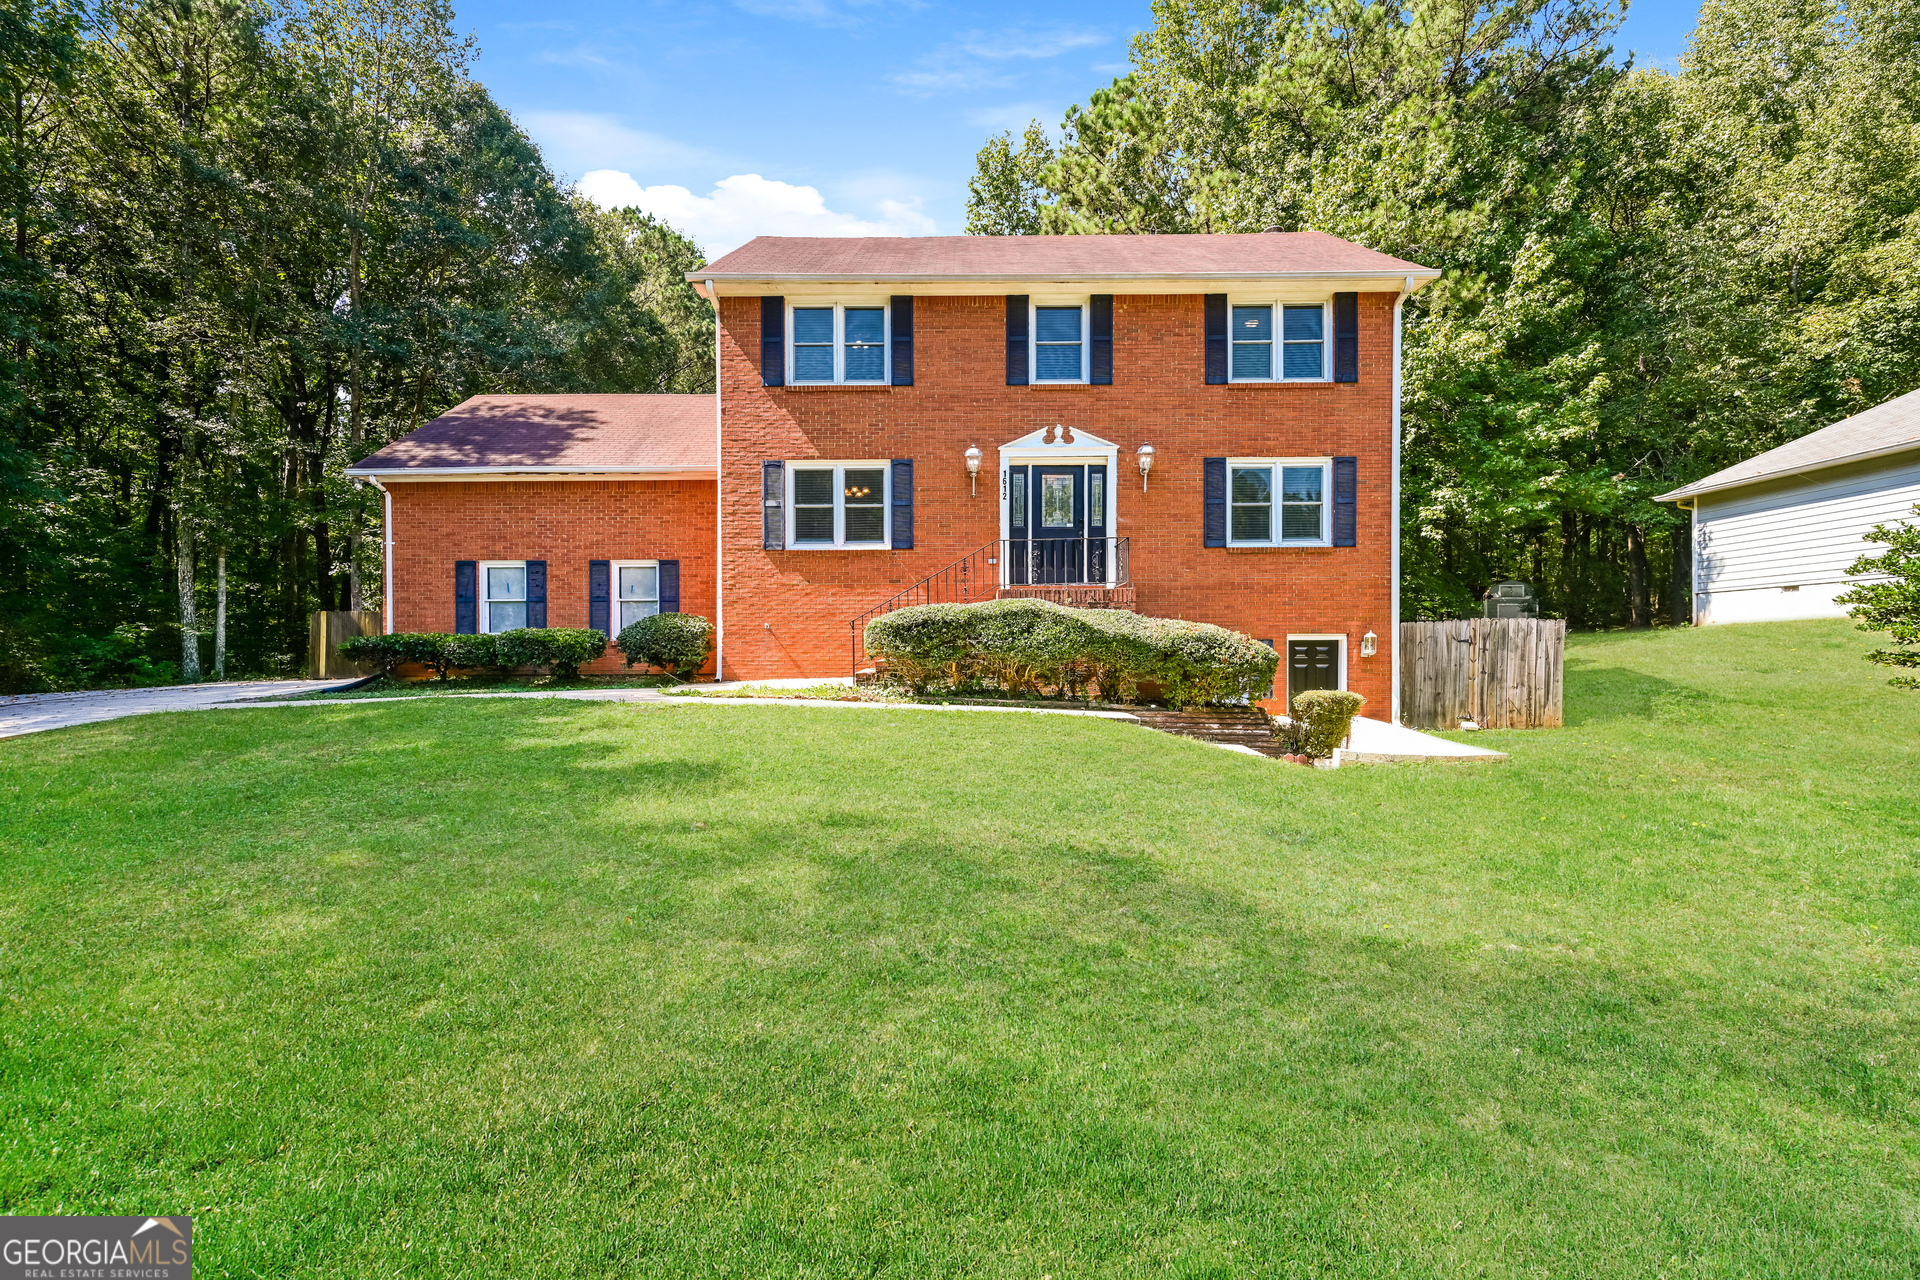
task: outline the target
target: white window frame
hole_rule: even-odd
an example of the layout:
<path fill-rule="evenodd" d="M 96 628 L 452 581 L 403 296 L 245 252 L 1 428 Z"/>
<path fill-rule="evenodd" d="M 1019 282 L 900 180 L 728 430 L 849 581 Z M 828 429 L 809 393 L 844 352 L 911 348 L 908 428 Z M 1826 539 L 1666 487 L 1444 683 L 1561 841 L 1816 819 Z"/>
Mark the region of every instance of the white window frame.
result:
<path fill-rule="evenodd" d="M 1330 298 L 1317 304 L 1309 300 L 1228 298 L 1228 376 L 1231 383 L 1263 385 L 1284 383 L 1291 384 L 1323 383 L 1331 381 L 1333 333 L 1332 303 Z M 1234 338 L 1232 317 L 1234 308 L 1263 307 L 1271 310 L 1272 354 L 1270 366 L 1274 374 L 1265 378 L 1236 376 L 1233 371 Z M 1307 307 L 1318 305 L 1322 312 L 1321 367 L 1319 375 L 1314 377 L 1284 377 L 1284 310 L 1288 307 Z"/>
<path fill-rule="evenodd" d="M 829 386 L 874 387 L 891 385 L 892 374 L 891 363 L 892 338 L 891 329 L 891 303 L 889 299 L 839 301 L 790 299 L 787 304 L 786 327 L 786 377 L 789 386 Z M 828 381 L 799 379 L 796 372 L 797 347 L 795 321 L 795 311 L 802 309 L 814 310 L 830 308 L 834 311 L 834 337 L 833 341 L 834 377 Z M 846 361 L 845 312 L 850 307 L 857 309 L 879 309 L 882 314 L 882 372 L 879 378 L 848 381 L 845 376 Z"/>
<path fill-rule="evenodd" d="M 489 568 L 520 568 L 523 572 L 523 596 L 517 603 L 526 604 L 525 591 L 525 572 L 527 561 L 515 561 L 481 561 L 477 563 L 477 575 L 476 594 L 479 614 L 477 630 L 483 634 L 496 635 L 501 633 L 492 627 L 492 607 L 494 602 L 489 596 L 487 588 Z M 502 603 L 516 603 L 512 601 L 502 601 Z"/>
<path fill-rule="evenodd" d="M 656 570 L 656 594 L 653 601 L 658 605 L 659 598 L 658 560 L 611 560 L 609 564 L 609 623 L 612 636 L 618 636 L 622 629 L 621 616 L 621 598 L 619 592 L 619 575 L 622 568 L 644 568 L 651 567 Z"/>
<path fill-rule="evenodd" d="M 1227 534 L 1229 547 L 1331 547 L 1332 461 L 1331 456 L 1299 458 L 1228 458 L 1226 462 Z M 1233 474 L 1236 468 L 1269 468 L 1277 472 L 1284 467 L 1318 467 L 1322 473 L 1320 535 L 1315 539 L 1285 538 L 1281 536 L 1282 508 L 1280 475 L 1273 475 L 1270 530 L 1272 535 L 1268 540 L 1243 540 L 1235 538 L 1233 532 Z"/>
<path fill-rule="evenodd" d="M 1048 386 L 1087 385 L 1090 375 L 1090 298 L 1029 298 L 1028 337 L 1028 371 L 1029 385 Z M 1080 372 L 1078 378 L 1060 379 L 1042 379 L 1038 376 L 1037 352 L 1040 341 L 1038 335 L 1037 314 L 1043 307 L 1049 309 L 1063 309 L 1078 307 L 1080 314 Z"/>
<path fill-rule="evenodd" d="M 806 459 L 786 461 L 783 466 L 785 477 L 785 541 L 787 549 L 800 551 L 849 549 L 866 550 L 891 550 L 892 506 L 892 460 L 848 460 Z M 798 542 L 796 535 L 797 510 L 795 500 L 798 471 L 807 470 L 817 471 L 830 469 L 834 471 L 834 538 L 832 542 Z M 881 519 L 882 539 L 876 542 L 848 542 L 845 535 L 845 472 L 850 469 L 878 469 L 882 474 Z"/>
<path fill-rule="evenodd" d="M 1348 687 L 1348 637 L 1342 633 L 1298 633 L 1287 635 L 1282 644 L 1278 700 L 1282 702 L 1284 708 L 1290 708 L 1291 702 L 1290 683 L 1290 654 L 1291 644 L 1296 641 L 1312 642 L 1323 641 L 1332 641 L 1336 643 L 1337 657 L 1337 690 L 1345 691 Z"/>

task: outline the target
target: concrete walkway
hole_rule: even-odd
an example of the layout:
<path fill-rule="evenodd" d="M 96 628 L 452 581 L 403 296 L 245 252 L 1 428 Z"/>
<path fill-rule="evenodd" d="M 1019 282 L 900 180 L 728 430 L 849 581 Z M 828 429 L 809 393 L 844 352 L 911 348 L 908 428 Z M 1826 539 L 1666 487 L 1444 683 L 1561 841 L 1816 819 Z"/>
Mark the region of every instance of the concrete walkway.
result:
<path fill-rule="evenodd" d="M 210 682 L 190 685 L 42 694 L 0 698 L 0 738 L 148 713 L 207 709 L 235 699 L 296 695 L 343 686 L 344 681 L 280 680 Z"/>

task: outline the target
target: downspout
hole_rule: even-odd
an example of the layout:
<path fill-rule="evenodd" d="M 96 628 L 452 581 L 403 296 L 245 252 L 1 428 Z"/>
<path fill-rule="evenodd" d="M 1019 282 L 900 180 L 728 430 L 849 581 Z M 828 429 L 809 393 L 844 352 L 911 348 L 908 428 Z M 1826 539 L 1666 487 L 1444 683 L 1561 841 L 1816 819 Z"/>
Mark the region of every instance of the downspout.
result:
<path fill-rule="evenodd" d="M 1401 589 L 1401 464 L 1402 324 L 1404 299 L 1418 286 L 1409 278 L 1396 296 L 1393 314 L 1392 426 L 1391 464 L 1392 474 L 1390 524 L 1390 638 L 1391 669 L 1390 674 L 1391 724 L 1402 724 L 1399 636 Z"/>
<path fill-rule="evenodd" d="M 392 494 L 377 478 L 367 477 L 368 482 L 383 494 L 383 634 L 393 634 L 393 577 L 392 566 L 394 541 L 392 534 Z"/>
<path fill-rule="evenodd" d="M 706 294 L 715 312 L 715 373 L 716 493 L 715 631 L 715 682 L 724 681 L 724 568 L 725 562 L 724 517 L 724 488 L 721 464 L 723 444 L 721 381 L 721 347 L 722 335 L 719 299 L 715 282 L 709 278 L 705 283 Z"/>

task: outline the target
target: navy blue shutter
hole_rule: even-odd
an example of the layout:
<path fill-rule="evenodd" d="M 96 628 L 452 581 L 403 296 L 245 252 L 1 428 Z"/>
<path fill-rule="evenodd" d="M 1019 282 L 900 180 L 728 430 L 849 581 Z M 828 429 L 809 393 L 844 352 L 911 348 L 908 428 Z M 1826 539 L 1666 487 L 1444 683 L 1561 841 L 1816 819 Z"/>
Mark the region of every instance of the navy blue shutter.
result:
<path fill-rule="evenodd" d="M 763 461 L 763 549 L 784 549 L 784 463 L 780 461 Z"/>
<path fill-rule="evenodd" d="M 610 634 L 610 562 L 606 560 L 589 560 L 588 628 Z"/>
<path fill-rule="evenodd" d="M 1358 382 L 1358 321 L 1356 292 L 1340 292 L 1333 295 L 1333 381 L 1337 383 Z"/>
<path fill-rule="evenodd" d="M 761 353 L 763 386 L 776 387 L 784 386 L 785 340 L 784 324 L 785 309 L 783 296 L 761 296 Z"/>
<path fill-rule="evenodd" d="M 914 516 L 913 459 L 892 459 L 891 546 L 893 550 L 910 550 L 914 548 Z"/>
<path fill-rule="evenodd" d="M 530 560 L 525 562 L 526 569 L 527 623 L 528 628 L 545 628 L 547 624 L 547 562 L 543 560 Z"/>
<path fill-rule="evenodd" d="M 663 613 L 676 613 L 680 611 L 680 562 L 676 559 L 658 561 L 658 577 L 659 611 Z"/>
<path fill-rule="evenodd" d="M 455 561 L 454 572 L 454 630 L 456 634 L 477 634 L 477 562 L 472 560 Z"/>
<path fill-rule="evenodd" d="M 1206 547 L 1224 547 L 1227 543 L 1227 463 L 1224 457 L 1204 458 L 1204 499 L 1203 542 Z"/>
<path fill-rule="evenodd" d="M 1029 354 L 1029 298 L 1025 295 L 1008 295 L 1006 299 L 1006 386 L 1028 386 Z"/>
<path fill-rule="evenodd" d="M 1333 493 L 1331 543 L 1337 547 L 1351 547 L 1356 545 L 1357 520 L 1357 457 L 1337 457 L 1332 459 L 1332 487 Z"/>
<path fill-rule="evenodd" d="M 1205 298 L 1205 381 L 1209 384 L 1224 384 L 1228 382 L 1228 300 L 1226 294 L 1207 294 Z"/>
<path fill-rule="evenodd" d="M 1111 385 L 1113 380 L 1113 295 L 1092 295 L 1090 301 L 1090 385 Z"/>
<path fill-rule="evenodd" d="M 913 386 L 914 382 L 913 309 L 913 296 L 892 296 L 891 301 L 891 386 Z"/>

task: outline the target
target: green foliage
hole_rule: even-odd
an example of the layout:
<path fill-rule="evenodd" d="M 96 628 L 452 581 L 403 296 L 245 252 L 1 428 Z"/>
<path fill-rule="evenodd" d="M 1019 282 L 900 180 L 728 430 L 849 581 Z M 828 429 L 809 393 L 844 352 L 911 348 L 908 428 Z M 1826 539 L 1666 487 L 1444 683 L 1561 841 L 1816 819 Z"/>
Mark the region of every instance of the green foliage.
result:
<path fill-rule="evenodd" d="M 450 634 L 441 637 L 441 652 L 449 669 L 473 670 L 501 665 L 498 655 L 495 636 L 487 634 Z"/>
<path fill-rule="evenodd" d="M 440 633 L 393 633 L 348 637 L 339 644 L 339 653 L 354 662 L 379 665 L 384 673 L 391 673 L 403 664 L 424 666 L 443 682 L 451 670 L 469 665 L 484 665 L 491 660 L 491 637 L 473 637 Z M 476 640 L 488 642 L 483 653 L 479 646 L 469 643 Z M 467 658 L 480 658 L 478 662 L 468 663 Z"/>
<path fill-rule="evenodd" d="M 1299 751 L 1314 758 L 1328 758 L 1347 740 L 1352 721 L 1366 702 L 1365 698 L 1353 692 L 1340 690 L 1306 690 L 1291 699 L 1289 717 L 1297 733 L 1292 737 Z"/>
<path fill-rule="evenodd" d="M 602 656 L 607 648 L 607 637 L 599 630 L 567 628 L 524 628 L 506 631 L 493 637 L 496 663 L 504 668 L 541 667 L 557 678 L 570 680 L 578 678 L 580 666 Z"/>
<path fill-rule="evenodd" d="M 916 693 L 991 687 L 1023 695 L 1056 690 L 1071 696 L 1094 690 L 1111 701 L 1133 698 L 1142 684 L 1152 684 L 1173 707 L 1260 697 L 1271 685 L 1278 658 L 1273 649 L 1237 632 L 1208 624 L 1142 616 L 1127 611 L 1074 609 L 1043 600 L 1008 599 L 971 604 L 923 604 L 882 615 L 869 623 L 864 638 L 868 652 L 886 661 L 888 676 Z"/>
<path fill-rule="evenodd" d="M 624 655 L 626 666 L 651 666 L 667 672 L 684 681 L 696 674 L 705 663 L 711 648 L 713 625 L 707 618 L 685 613 L 662 613 L 640 619 L 622 629 L 615 640 L 615 647 Z"/>
<path fill-rule="evenodd" d="M 1013 149 L 1010 132 L 991 138 L 979 154 L 975 175 L 969 182 L 967 235 L 1035 235 L 1044 232 L 1041 214 L 1044 174 L 1055 159 L 1054 150 L 1038 120 L 1029 124 L 1018 150 Z"/>
<path fill-rule="evenodd" d="M 1837 602 L 1854 606 L 1848 611 L 1862 629 L 1890 633 L 1898 648 L 1874 650 L 1867 655 L 1869 661 L 1887 666 L 1911 669 L 1920 668 L 1920 525 L 1904 523 L 1874 527 L 1865 537 L 1867 541 L 1886 545 L 1888 550 L 1877 556 L 1862 556 L 1849 567 L 1849 576 L 1885 576 L 1883 581 L 1858 583 L 1837 598 Z M 1888 681 L 1893 685 L 1920 690 L 1920 677 L 1899 674 Z M 1920 516 L 1920 505 L 1915 505 L 1914 514 Z"/>

